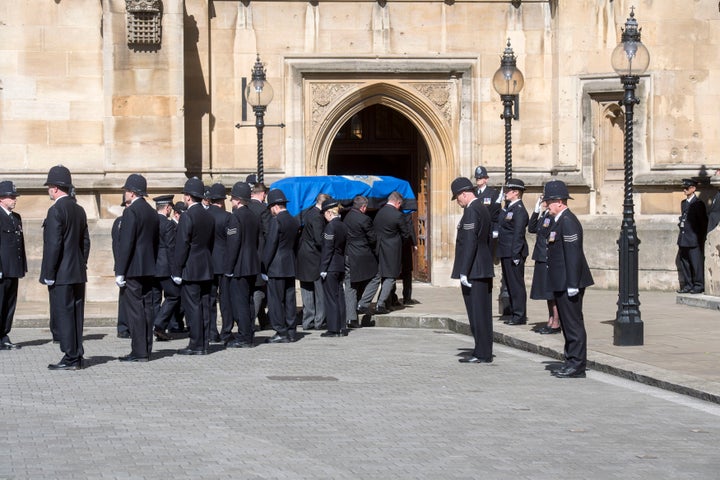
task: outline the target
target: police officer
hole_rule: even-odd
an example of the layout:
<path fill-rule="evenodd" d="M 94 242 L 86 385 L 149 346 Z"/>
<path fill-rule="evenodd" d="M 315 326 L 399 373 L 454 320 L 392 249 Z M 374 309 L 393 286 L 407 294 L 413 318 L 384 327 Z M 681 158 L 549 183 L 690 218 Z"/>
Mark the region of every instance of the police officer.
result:
<path fill-rule="evenodd" d="M 171 336 L 166 332 L 172 318 L 177 315 L 180 301 L 180 289 L 171 279 L 171 267 L 173 260 L 177 223 L 168 217 L 173 210 L 173 201 L 174 195 L 161 195 L 153 198 L 158 216 L 159 226 L 159 241 L 155 275 L 156 279 L 154 301 L 160 303 L 155 305 L 154 333 L 157 341 L 166 341 L 171 340 Z"/>
<path fill-rule="evenodd" d="M 266 343 L 287 343 L 295 340 L 296 298 L 295 292 L 296 256 L 295 252 L 299 223 L 286 209 L 287 199 L 284 193 L 279 189 L 271 189 L 267 197 L 268 205 L 273 216 L 264 245 L 262 259 L 262 271 L 267 283 L 267 290 L 268 312 L 272 328 L 276 331 L 275 335 L 267 339 Z"/>
<path fill-rule="evenodd" d="M 177 229 L 174 260 L 172 268 L 172 280 L 181 287 L 181 300 L 189 330 L 189 345 L 177 353 L 183 355 L 208 355 L 210 336 L 210 299 L 213 275 L 212 251 L 215 234 L 213 216 L 203 207 L 204 185 L 200 179 L 194 177 L 187 180 L 183 188 L 184 200 L 188 208 L 180 217 Z"/>
<path fill-rule="evenodd" d="M 379 286 L 378 265 L 377 258 L 375 254 L 376 242 L 376 236 L 371 218 L 366 214 L 369 199 L 359 194 L 353 200 L 353 206 L 342 221 L 347 227 L 346 260 L 345 288 L 347 321 L 349 326 L 356 327 L 361 325 L 358 321 L 358 314 L 370 314 L 370 305 Z M 373 321 L 368 319 L 364 325 L 373 325 Z"/>
<path fill-rule="evenodd" d="M 127 313 L 125 292 L 125 288 L 118 288 L 118 305 L 117 334 L 117 338 L 130 339 L 130 328 Z M 120 234 L 120 229 L 122 225 L 122 214 L 113 221 L 111 229 L 111 245 L 114 262 L 113 271 L 117 271 L 117 264 L 119 256 Z M 124 209 L 128 205 L 125 199 L 125 195 L 123 192 L 120 206 Z"/>
<path fill-rule="evenodd" d="M 320 276 L 323 281 L 325 308 L 327 323 L 327 331 L 322 333 L 321 337 L 339 337 L 346 336 L 345 322 L 346 318 L 345 309 L 345 302 L 343 284 L 345 269 L 345 257 L 347 234 L 347 228 L 340 218 L 338 201 L 328 197 L 322 204 L 322 212 L 327 223 L 323 231 L 323 239 L 320 266 Z"/>
<path fill-rule="evenodd" d="M 64 355 L 58 363 L 47 365 L 50 370 L 80 370 L 82 366 L 84 352 L 82 340 L 83 332 L 85 294 L 87 278 L 87 265 L 90 249 L 90 241 L 85 210 L 69 195 L 73 188 L 70 170 L 60 164 L 49 169 L 47 180 L 44 185 L 48 187 L 48 193 L 54 204 L 49 208 L 43 224 L 43 254 L 39 282 L 48 286 L 50 310 L 51 328 L 54 337 L 59 340 L 60 348 Z"/>
<path fill-rule="evenodd" d="M 321 329 L 325 321 L 325 306 L 323 282 L 320 277 L 320 268 L 321 252 L 323 244 L 323 231 L 325 227 L 325 222 L 321 209 L 324 201 L 328 199 L 329 195 L 321 193 L 315 198 L 315 204 L 300 213 L 302 229 L 299 240 L 296 276 L 300 283 L 301 295 L 303 304 L 302 322 L 303 330 Z"/>
<path fill-rule="evenodd" d="M 493 359 L 492 296 L 492 280 L 494 273 L 491 245 L 491 220 L 489 210 L 484 207 L 480 198 L 476 197 L 471 180 L 460 176 L 451 183 L 452 198 L 464 209 L 457 231 L 454 262 L 451 277 L 460 280 L 462 294 L 475 344 L 472 354 L 458 360 L 462 363 L 491 363 Z"/>
<path fill-rule="evenodd" d="M 207 195 L 210 202 L 208 210 L 212 215 L 215 222 L 215 236 L 212 253 L 214 274 L 211 292 L 211 316 L 210 327 L 211 343 L 227 343 L 232 340 L 231 336 L 222 337 L 217 327 L 217 314 L 219 306 L 222 319 L 232 319 L 230 300 L 226 291 L 229 280 L 224 274 L 226 250 L 226 235 L 227 223 L 232 214 L 226 210 L 225 204 L 226 196 L 226 187 L 221 183 L 216 183 L 211 186 Z"/>
<path fill-rule="evenodd" d="M 247 181 L 251 186 L 251 199 L 247 207 L 257 216 L 260 222 L 260 234 L 258 246 L 258 253 L 261 259 L 264 246 L 265 239 L 268 233 L 272 216 L 267 204 L 265 202 L 268 189 L 264 184 L 256 181 L 255 175 L 249 175 Z M 267 305 L 267 287 L 265 281 L 259 273 L 252 288 L 253 296 L 253 316 L 257 318 L 260 329 L 264 329 L 268 328 L 268 317 L 264 307 Z"/>
<path fill-rule="evenodd" d="M 13 211 L 16 206 L 16 200 L 19 195 L 14 183 L 10 181 L 0 181 L 0 350 L 8 350 L 21 348 L 19 344 L 12 343 L 8 335 L 11 330 L 16 307 L 19 278 L 23 278 L 27 270 L 27 264 L 21 216 Z"/>
<path fill-rule="evenodd" d="M 698 294 L 704 292 L 704 245 L 707 232 L 708 220 L 705 203 L 696 196 L 697 180 L 687 178 L 682 180 L 683 191 L 686 197 L 681 203 L 681 214 L 679 218 L 679 233 L 677 242 L 678 248 L 677 260 L 680 276 L 680 288 L 677 293 L 687 293 Z"/>
<path fill-rule="evenodd" d="M 475 193 L 483 205 L 488 208 L 491 218 L 492 224 L 496 225 L 501 205 L 501 192 L 495 188 L 488 185 L 489 176 L 486 168 L 482 166 L 478 166 L 475 170 L 474 175 L 476 184 L 475 185 Z"/>
<path fill-rule="evenodd" d="M 527 211 L 522 201 L 522 196 L 526 186 L 522 180 L 510 178 L 504 187 L 506 206 L 500 213 L 498 217 L 498 237 L 496 255 L 500 260 L 503 275 L 508 291 L 512 316 L 503 323 L 510 325 L 521 325 L 527 323 L 526 305 L 527 301 L 527 295 L 524 276 L 525 261 L 529 251 L 525 235 L 529 219 Z"/>
<path fill-rule="evenodd" d="M 131 353 L 118 359 L 124 362 L 149 362 L 152 346 L 154 326 L 153 290 L 155 279 L 159 239 L 159 220 L 154 208 L 150 206 L 144 198 L 147 194 L 147 183 L 145 178 L 138 174 L 130 174 L 123 187 L 128 205 L 123 213 L 123 218 L 120 234 L 118 258 L 115 273 L 117 286 L 126 289 L 125 295 L 126 309 L 130 327 L 131 341 Z"/>
<path fill-rule="evenodd" d="M 547 239 L 548 286 L 553 292 L 565 341 L 565 361 L 562 367 L 552 373 L 559 378 L 584 378 L 587 359 L 587 339 L 582 308 L 585 288 L 594 283 L 583 249 L 583 230 L 578 218 L 567 208 L 567 199 L 571 199 L 564 181 L 554 180 L 547 183 L 544 188 L 543 198 L 553 219 Z"/>
<path fill-rule="evenodd" d="M 237 336 L 228 342 L 227 346 L 235 348 L 249 348 L 254 346 L 254 320 L 252 302 L 252 287 L 257 276 L 260 272 L 260 261 L 258 253 L 258 244 L 260 232 L 260 219 L 251 212 L 247 206 L 250 200 L 250 186 L 243 182 L 236 182 L 231 191 L 231 200 L 233 212 L 228 222 L 226 231 L 227 251 L 225 261 L 225 276 L 229 278 L 227 295 L 230 300 L 232 317 L 226 319 L 224 316 L 221 334 L 224 338 L 231 338 L 233 325 L 237 322 L 238 330 Z"/>

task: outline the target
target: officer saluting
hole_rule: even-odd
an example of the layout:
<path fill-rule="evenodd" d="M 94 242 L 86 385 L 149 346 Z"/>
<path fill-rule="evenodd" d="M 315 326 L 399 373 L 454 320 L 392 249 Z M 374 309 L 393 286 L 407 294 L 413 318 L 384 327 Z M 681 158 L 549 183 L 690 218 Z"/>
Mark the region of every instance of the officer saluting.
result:
<path fill-rule="evenodd" d="M 462 294 L 475 343 L 475 348 L 470 356 L 459 359 L 460 363 L 491 363 L 493 359 L 492 349 L 493 343 L 492 312 L 492 280 L 494 273 L 491 249 L 491 219 L 489 211 L 474 194 L 472 183 L 467 178 L 459 177 L 451 183 L 452 197 L 464 210 L 458 229 L 456 238 L 455 257 L 451 278 L 460 279 Z"/>
<path fill-rule="evenodd" d="M 686 197 L 681 203 L 681 215 L 679 219 L 679 233 L 677 242 L 678 248 L 678 264 L 680 268 L 681 286 L 677 293 L 687 293 L 698 294 L 704 292 L 704 245 L 707 233 L 708 219 L 704 202 L 696 197 L 696 189 L 698 182 L 693 179 L 682 179 L 683 191 Z"/>
<path fill-rule="evenodd" d="M 565 341 L 565 364 L 553 373 L 557 378 L 585 378 L 587 353 L 587 340 L 582 309 L 582 305 L 585 288 L 591 286 L 594 282 L 583 251 L 583 229 L 577 218 L 567 207 L 567 199 L 571 199 L 566 185 L 563 181 L 555 180 L 547 183 L 544 188 L 543 198 L 553 219 L 547 239 L 548 286 L 553 292 Z"/>
<path fill-rule="evenodd" d="M 27 263 L 21 217 L 13 211 L 16 205 L 17 191 L 13 181 L 0 181 L 0 350 L 20 349 L 20 346 L 11 342 L 8 335 L 12 327 L 13 319 L 16 306 L 19 278 L 23 278 L 27 270 Z"/>

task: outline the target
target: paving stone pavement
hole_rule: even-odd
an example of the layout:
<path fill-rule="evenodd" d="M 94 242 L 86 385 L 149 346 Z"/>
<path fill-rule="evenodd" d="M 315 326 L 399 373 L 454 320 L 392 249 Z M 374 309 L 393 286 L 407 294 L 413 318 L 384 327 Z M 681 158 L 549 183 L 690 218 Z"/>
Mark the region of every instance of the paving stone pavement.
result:
<path fill-rule="evenodd" d="M 326 339 L 311 331 L 295 344 L 261 345 L 251 350 L 217 350 L 204 358 L 174 355 L 187 340 L 157 343 L 151 363 L 121 364 L 116 358 L 129 352 L 129 341 L 116 338 L 112 327 L 86 328 L 85 350 L 89 368 L 77 372 L 49 371 L 45 366 L 60 359 L 58 346 L 51 343 L 48 329 L 17 328 L 12 340 L 24 344 L 21 350 L 0 352 L 2 427 L 0 431 L 0 479 L 176 479 L 180 478 L 305 479 L 702 479 L 719 478 L 720 406 L 591 370 L 587 379 L 556 379 L 547 372 L 553 359 L 495 344 L 495 362 L 490 365 L 460 365 L 456 358 L 471 347 L 472 338 L 442 329 L 362 328 L 345 338 Z"/>

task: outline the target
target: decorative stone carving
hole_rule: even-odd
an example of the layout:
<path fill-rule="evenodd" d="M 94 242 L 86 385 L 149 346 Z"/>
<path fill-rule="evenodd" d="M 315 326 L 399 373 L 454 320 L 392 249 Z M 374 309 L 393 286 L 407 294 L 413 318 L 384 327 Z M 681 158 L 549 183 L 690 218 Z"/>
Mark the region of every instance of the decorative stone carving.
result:
<path fill-rule="evenodd" d="M 325 112 L 331 103 L 340 97 L 350 89 L 358 87 L 361 83 L 350 83 L 329 82 L 325 83 L 313 83 L 311 84 L 312 128 L 314 131 L 320 121 L 324 116 Z"/>
<path fill-rule="evenodd" d="M 413 83 L 412 85 L 416 90 L 422 94 L 436 106 L 448 123 L 452 123 L 452 103 L 450 100 L 453 88 L 453 84 L 449 83 L 442 83 L 435 82 L 431 83 Z"/>
<path fill-rule="evenodd" d="M 126 0 L 127 41 L 130 46 L 159 46 L 161 43 L 161 30 L 162 8 L 161 0 Z"/>

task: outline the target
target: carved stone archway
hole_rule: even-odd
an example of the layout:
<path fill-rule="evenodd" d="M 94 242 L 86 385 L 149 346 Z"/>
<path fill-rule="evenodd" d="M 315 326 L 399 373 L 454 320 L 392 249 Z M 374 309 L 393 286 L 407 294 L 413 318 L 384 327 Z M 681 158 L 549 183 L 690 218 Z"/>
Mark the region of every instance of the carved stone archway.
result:
<path fill-rule="evenodd" d="M 325 61 L 312 66 L 307 59 L 288 61 L 291 75 L 286 106 L 302 98 L 302 118 L 294 118 L 289 132 L 293 140 L 286 152 L 295 157 L 295 175 L 326 175 L 328 157 L 335 136 L 342 125 L 358 112 L 369 106 L 378 104 L 394 109 L 406 117 L 417 129 L 427 146 L 430 159 L 429 181 L 431 226 L 431 276 L 433 284 L 442 285 L 449 284 L 453 256 L 454 232 L 457 212 L 450 198 L 449 183 L 466 169 L 464 163 L 472 162 L 471 120 L 472 114 L 471 75 L 472 63 L 465 60 L 450 65 L 446 62 L 403 63 L 404 71 L 398 73 L 396 64 L 375 60 L 356 60 L 346 65 L 343 60 L 331 66 Z M 299 157 L 303 158 L 302 164 L 298 164 Z"/>

